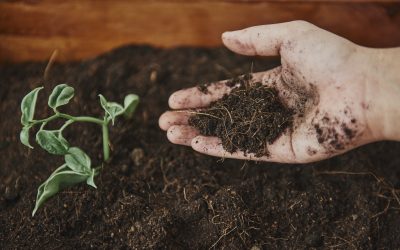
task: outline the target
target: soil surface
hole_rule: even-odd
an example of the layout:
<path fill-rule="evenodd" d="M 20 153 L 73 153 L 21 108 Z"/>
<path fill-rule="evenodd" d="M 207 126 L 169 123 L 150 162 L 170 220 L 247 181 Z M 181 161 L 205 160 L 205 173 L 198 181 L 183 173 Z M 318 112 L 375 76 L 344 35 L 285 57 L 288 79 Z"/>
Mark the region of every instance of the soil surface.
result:
<path fill-rule="evenodd" d="M 386 142 L 371 144 L 334 158 L 313 164 L 297 165 L 222 160 L 195 153 L 190 148 L 170 144 L 158 126 L 158 116 L 167 109 L 168 96 L 175 90 L 248 72 L 254 60 L 254 72 L 277 66 L 276 61 L 240 57 L 224 49 L 205 49 L 185 48 L 162 50 L 143 46 L 121 48 L 88 61 L 65 64 L 54 64 L 47 71 L 46 80 L 43 75 L 47 62 L 0 66 L 0 249 L 212 249 L 400 249 L 400 243 L 400 191 L 400 143 Z M 31 215 L 38 187 L 62 162 L 62 157 L 50 155 L 37 146 L 30 151 L 19 142 L 20 120 L 19 104 L 23 96 L 32 88 L 44 85 L 37 107 L 36 117 L 46 117 L 52 113 L 47 107 L 47 98 L 55 84 L 68 83 L 75 87 L 76 97 L 62 111 L 76 115 L 93 115 L 101 117 L 102 113 L 97 94 L 102 93 L 108 100 L 121 102 L 126 93 L 135 92 L 141 97 L 141 103 L 133 121 L 118 120 L 110 130 L 112 146 L 112 160 L 95 179 L 98 190 L 83 184 L 64 190 L 46 203 L 32 219 Z M 65 136 L 71 144 L 79 146 L 89 154 L 95 164 L 100 164 L 102 155 L 101 130 L 95 125 L 74 125 L 65 130 Z"/>
<path fill-rule="evenodd" d="M 293 117 L 293 111 L 287 108 L 280 99 L 278 95 L 278 91 L 274 88 L 263 86 L 260 82 L 250 83 L 251 75 L 246 74 L 225 83 L 229 86 L 235 86 L 229 94 L 225 95 L 220 99 L 210 104 L 209 108 L 196 111 L 189 119 L 189 124 L 197 129 L 202 135 L 219 137 L 225 150 L 231 153 L 239 150 L 245 152 L 243 154 L 254 153 L 256 157 L 260 157 L 264 155 L 269 155 L 267 144 L 272 144 L 288 127 L 292 125 Z M 208 89 L 203 85 L 199 85 L 199 89 L 203 92 Z"/>

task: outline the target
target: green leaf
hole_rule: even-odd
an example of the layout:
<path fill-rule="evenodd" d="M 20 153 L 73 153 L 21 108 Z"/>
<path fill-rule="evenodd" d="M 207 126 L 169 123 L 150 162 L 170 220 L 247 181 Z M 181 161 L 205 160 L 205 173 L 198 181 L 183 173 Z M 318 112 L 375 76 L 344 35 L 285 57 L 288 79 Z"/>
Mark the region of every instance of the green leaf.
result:
<path fill-rule="evenodd" d="M 37 195 L 36 202 L 34 209 L 31 216 L 34 216 L 37 210 L 42 206 L 44 202 L 64 188 L 86 181 L 90 177 L 86 174 L 79 173 L 69 170 L 65 164 L 60 167 L 55 171 L 53 173 L 41 186 L 39 186 Z"/>
<path fill-rule="evenodd" d="M 112 122 L 113 126 L 114 125 L 115 117 L 119 116 L 119 115 L 123 114 L 124 110 L 124 108 L 120 104 L 113 102 L 109 102 L 108 105 L 109 105 L 109 109 L 108 112 L 111 118 Z"/>
<path fill-rule="evenodd" d="M 29 138 L 29 131 L 30 127 L 26 127 L 24 126 L 21 131 L 20 134 L 20 139 L 21 143 L 30 148 L 32 149 L 34 148 L 30 145 Z"/>
<path fill-rule="evenodd" d="M 135 111 L 139 102 L 139 96 L 135 94 L 130 94 L 126 96 L 124 100 L 124 114 L 125 118 L 129 119 L 132 118 L 133 114 Z"/>
<path fill-rule="evenodd" d="M 95 188 L 97 188 L 97 187 L 94 182 L 94 178 L 96 175 L 96 170 L 94 169 L 92 169 L 90 174 L 86 181 L 87 184 Z"/>
<path fill-rule="evenodd" d="M 107 102 L 107 101 L 103 95 L 99 94 L 98 97 L 99 95 L 101 106 L 102 106 L 104 110 L 106 110 Z"/>
<path fill-rule="evenodd" d="M 58 107 L 66 104 L 73 98 L 74 94 L 74 88 L 71 87 L 66 84 L 60 84 L 55 87 L 49 97 L 48 103 L 49 107 L 53 108 L 54 110 Z"/>
<path fill-rule="evenodd" d="M 100 93 L 99 98 L 100 96 L 100 102 L 102 107 L 106 112 L 106 113 L 111 120 L 112 120 L 112 124 L 114 125 L 115 117 L 116 117 L 124 113 L 124 108 L 120 104 L 113 102 L 107 102 L 107 101 Z"/>
<path fill-rule="evenodd" d="M 60 131 L 59 131 L 55 133 L 58 133 L 58 136 L 57 137 L 61 143 L 65 145 L 69 145 L 68 141 L 65 139 Z"/>
<path fill-rule="evenodd" d="M 91 161 L 88 155 L 78 147 L 72 147 L 68 149 L 68 154 L 65 155 L 65 161 L 68 167 L 77 172 L 86 173 L 90 173 L 91 171 Z"/>
<path fill-rule="evenodd" d="M 21 110 L 22 114 L 21 119 L 21 124 L 25 126 L 29 125 L 29 123 L 33 120 L 34 116 L 36 103 L 37 99 L 38 93 L 44 87 L 39 87 L 34 89 L 30 92 L 22 99 L 21 104 Z"/>
<path fill-rule="evenodd" d="M 68 151 L 69 146 L 67 141 L 60 135 L 58 131 L 57 131 L 40 130 L 36 135 L 36 141 L 43 149 L 52 154 L 61 155 L 65 155 Z"/>

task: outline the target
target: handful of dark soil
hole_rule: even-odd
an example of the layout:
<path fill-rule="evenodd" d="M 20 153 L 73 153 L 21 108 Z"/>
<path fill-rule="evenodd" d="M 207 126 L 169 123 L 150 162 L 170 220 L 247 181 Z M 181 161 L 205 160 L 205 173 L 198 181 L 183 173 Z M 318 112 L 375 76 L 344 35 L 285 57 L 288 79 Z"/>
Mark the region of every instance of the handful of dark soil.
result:
<path fill-rule="evenodd" d="M 292 125 L 293 115 L 293 111 L 289 109 L 283 104 L 278 95 L 278 91 L 274 88 L 264 86 L 260 83 L 252 83 L 250 86 L 250 77 L 244 76 L 227 82 L 227 86 L 237 86 L 230 93 L 219 100 L 213 103 L 206 109 L 198 112 L 189 118 L 189 124 L 199 130 L 200 134 L 208 136 L 216 136 L 220 138 L 224 149 L 231 153 L 240 150 L 246 153 L 254 153 L 257 158 L 264 155 L 269 155 L 267 145 L 273 143 L 284 131 L 284 130 Z"/>

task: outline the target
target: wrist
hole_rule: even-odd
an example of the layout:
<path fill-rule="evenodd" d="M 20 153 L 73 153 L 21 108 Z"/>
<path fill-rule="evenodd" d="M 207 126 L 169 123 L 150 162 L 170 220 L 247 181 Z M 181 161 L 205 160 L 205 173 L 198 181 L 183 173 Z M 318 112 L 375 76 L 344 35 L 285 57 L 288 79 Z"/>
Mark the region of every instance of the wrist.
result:
<path fill-rule="evenodd" d="M 367 91 L 366 95 L 368 99 L 365 106 L 361 108 L 366 109 L 368 119 L 370 122 L 372 132 L 378 140 L 395 140 L 400 141 L 400 130 L 398 125 L 400 124 L 400 63 L 398 59 L 400 56 L 400 48 L 393 48 L 391 49 L 369 49 L 371 52 L 371 58 L 368 59 L 372 61 L 368 71 L 367 84 Z"/>

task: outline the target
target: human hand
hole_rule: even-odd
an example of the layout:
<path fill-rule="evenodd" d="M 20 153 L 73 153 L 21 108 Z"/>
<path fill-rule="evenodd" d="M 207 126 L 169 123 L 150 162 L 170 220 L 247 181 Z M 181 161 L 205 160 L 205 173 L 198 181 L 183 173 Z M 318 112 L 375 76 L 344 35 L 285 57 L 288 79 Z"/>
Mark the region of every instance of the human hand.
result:
<path fill-rule="evenodd" d="M 168 111 L 161 116 L 159 122 L 161 128 L 167 131 L 168 139 L 173 143 L 190 146 L 198 152 L 219 157 L 293 163 L 306 163 L 331 157 L 367 143 L 393 137 L 390 130 L 384 123 L 381 111 L 390 109 L 384 97 L 393 98 L 394 94 L 388 92 L 387 79 L 391 79 L 383 68 L 391 63 L 382 56 L 382 51 L 362 47 L 306 22 L 296 21 L 293 22 L 253 27 L 238 31 L 224 33 L 222 37 L 223 43 L 234 52 L 245 55 L 274 56 L 281 55 L 281 66 L 268 71 L 253 74 L 252 81 L 275 87 L 279 92 L 279 96 L 288 107 L 296 111 L 292 129 L 287 129 L 275 142 L 268 146 L 269 155 L 259 157 L 241 152 L 228 153 L 224 150 L 219 138 L 201 136 L 196 129 L 188 125 L 188 119 L 192 113 L 183 110 L 203 108 L 230 92 L 231 88 L 225 85 L 225 81 L 213 83 L 208 86 L 208 93 L 203 93 L 196 87 L 177 91 L 170 96 L 169 106 L 180 111 Z"/>

